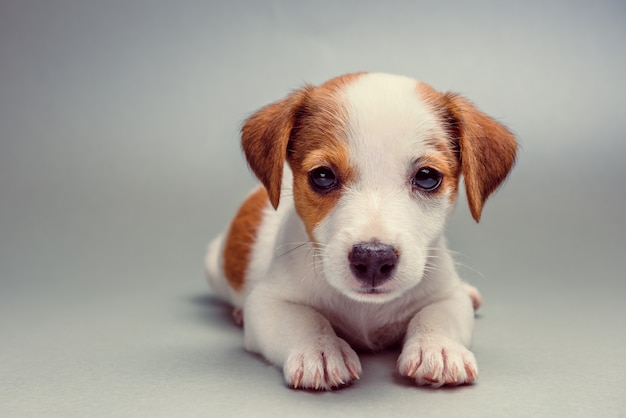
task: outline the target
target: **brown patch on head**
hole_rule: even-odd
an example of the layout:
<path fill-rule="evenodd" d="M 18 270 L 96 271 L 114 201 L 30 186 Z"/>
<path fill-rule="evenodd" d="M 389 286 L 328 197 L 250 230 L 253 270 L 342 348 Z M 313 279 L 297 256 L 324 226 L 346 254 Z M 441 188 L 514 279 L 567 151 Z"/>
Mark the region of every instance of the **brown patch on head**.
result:
<path fill-rule="evenodd" d="M 346 146 L 348 115 L 340 94 L 341 89 L 356 79 L 361 74 L 350 74 L 333 79 L 320 86 L 309 91 L 308 97 L 299 108 L 287 151 L 287 158 L 294 175 L 294 198 L 296 211 L 302 220 L 311 239 L 315 241 L 313 230 L 337 204 L 343 186 L 347 184 L 353 179 L 354 173 Z M 311 186 L 309 172 L 320 167 L 328 167 L 333 171 L 338 182 L 338 187 L 325 193 L 318 192 Z"/>
<path fill-rule="evenodd" d="M 335 132 L 335 125 L 347 116 L 338 105 L 336 92 L 362 73 L 344 75 L 333 79 L 318 87 L 308 85 L 293 92 L 284 99 L 273 103 L 262 108 L 247 119 L 241 130 L 242 146 L 250 167 L 267 190 L 272 204 L 276 209 L 280 199 L 283 167 L 289 146 L 289 155 L 297 159 L 299 152 L 296 148 L 298 143 L 303 141 L 308 142 L 307 136 L 311 129 L 304 129 L 308 123 L 322 130 L 311 136 L 312 145 L 308 148 L 321 145 L 320 139 Z"/>
<path fill-rule="evenodd" d="M 245 277 L 250 260 L 250 256 L 253 244 L 256 240 L 258 229 L 262 221 L 263 210 L 268 204 L 268 195 L 266 189 L 260 188 L 255 192 L 249 196 L 247 200 L 243 203 L 232 222 L 226 237 L 223 252 L 223 270 L 227 280 L 231 287 L 236 291 L 241 291 L 245 283 Z"/>
<path fill-rule="evenodd" d="M 448 200 L 451 202 L 455 201 L 458 193 L 458 185 L 460 174 L 460 165 L 450 147 L 445 145 L 444 141 L 438 140 L 430 141 L 436 152 L 428 155 L 419 159 L 416 164 L 417 168 L 430 167 L 442 174 L 442 182 L 439 188 L 431 193 L 439 194 L 445 191 L 449 192 Z"/>
<path fill-rule="evenodd" d="M 418 91 L 421 96 L 438 114 L 449 135 L 451 150 L 458 155 L 465 183 L 469 207 L 474 219 L 479 222 L 484 204 L 490 194 L 494 192 L 507 176 L 515 162 L 517 145 L 515 138 L 511 132 L 501 124 L 480 111 L 469 101 L 461 96 L 453 93 L 440 93 L 422 82 L 418 87 Z"/>
<path fill-rule="evenodd" d="M 294 195 L 295 209 L 305 225 L 308 234 L 312 241 L 315 241 L 313 230 L 329 213 L 336 205 L 340 197 L 342 188 L 352 180 L 354 173 L 350 164 L 346 148 L 339 141 L 329 139 L 327 148 L 321 151 L 317 150 L 308 157 L 292 165 L 294 176 Z M 328 192 L 318 192 L 312 186 L 310 180 L 310 171 L 321 167 L 326 167 L 332 170 L 337 180 L 337 186 Z"/>
<path fill-rule="evenodd" d="M 433 136 L 427 140 L 428 145 L 435 150 L 435 153 L 419 160 L 419 167 L 423 167 L 427 166 L 435 169 L 443 175 L 442 185 L 438 190 L 449 190 L 449 199 L 451 203 L 455 200 L 458 194 L 458 188 L 461 171 L 460 159 L 458 147 L 451 139 L 449 132 L 444 126 L 444 130 L 432 134 Z M 416 89 L 418 94 L 435 112 L 444 125 L 445 116 L 437 104 L 441 94 L 425 83 L 418 82 Z"/>

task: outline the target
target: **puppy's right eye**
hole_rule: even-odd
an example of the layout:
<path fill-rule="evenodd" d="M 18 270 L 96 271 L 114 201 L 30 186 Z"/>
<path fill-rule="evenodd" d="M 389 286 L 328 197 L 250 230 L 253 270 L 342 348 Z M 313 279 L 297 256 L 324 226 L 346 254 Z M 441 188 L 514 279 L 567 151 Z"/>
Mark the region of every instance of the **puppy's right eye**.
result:
<path fill-rule="evenodd" d="M 313 189 L 319 192 L 328 192 L 337 187 L 338 181 L 333 170 L 328 167 L 322 167 L 324 166 L 313 169 L 309 173 L 309 181 Z"/>

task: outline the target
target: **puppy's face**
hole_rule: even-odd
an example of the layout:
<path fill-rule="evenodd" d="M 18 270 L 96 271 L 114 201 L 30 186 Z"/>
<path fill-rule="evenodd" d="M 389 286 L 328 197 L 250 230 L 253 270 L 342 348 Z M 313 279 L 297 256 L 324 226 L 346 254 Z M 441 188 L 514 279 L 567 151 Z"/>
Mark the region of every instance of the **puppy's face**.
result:
<path fill-rule="evenodd" d="M 423 87 L 409 79 L 399 78 L 390 79 L 364 75 L 336 90 L 312 92 L 307 106 L 302 108 L 288 147 L 288 158 L 294 174 L 294 192 L 295 206 L 312 240 L 316 243 L 320 266 L 324 276 L 331 285 L 353 298 L 380 301 L 395 297 L 421 280 L 430 248 L 442 233 L 445 221 L 453 206 L 459 175 L 459 163 L 445 129 L 434 110 L 423 99 Z"/>
<path fill-rule="evenodd" d="M 445 222 L 453 208 L 461 172 L 465 174 L 472 212 L 477 221 L 484 201 L 508 173 L 515 157 L 515 141 L 505 129 L 476 110 L 466 100 L 450 95 L 442 95 L 426 85 L 407 78 L 380 74 L 357 74 L 337 78 L 321 86 L 302 89 L 283 101 L 263 109 L 249 120 L 243 130 L 243 144 L 251 166 L 267 187 L 275 207 L 278 203 L 280 184 L 280 174 L 273 173 L 287 158 L 294 176 L 293 192 L 295 207 L 316 249 L 317 265 L 330 285 L 349 297 L 360 301 L 383 302 L 393 299 L 417 284 L 436 261 L 431 251 L 442 234 Z M 471 139 L 483 154 L 487 148 L 495 161 L 487 161 L 463 142 L 469 128 L 477 138 Z M 276 147 L 265 151 L 278 158 L 264 159 L 258 155 L 263 142 L 269 141 Z M 461 120 L 456 114 L 474 113 L 474 120 Z M 266 113 L 278 110 L 275 106 L 282 107 L 281 117 Z M 479 173 L 476 179 L 471 178 L 478 170 L 486 170 L 494 174 Z M 495 148 L 492 143 L 504 144 L 504 151 Z M 254 140 L 262 131 L 265 139 Z M 498 138 L 493 140 L 494 125 Z M 258 116 L 264 112 L 264 123 Z M 481 141 L 486 131 L 489 138 Z M 278 126 L 266 127 L 278 121 Z M 473 124 L 479 124 L 479 134 Z M 469 168 L 468 164 L 483 166 Z"/>

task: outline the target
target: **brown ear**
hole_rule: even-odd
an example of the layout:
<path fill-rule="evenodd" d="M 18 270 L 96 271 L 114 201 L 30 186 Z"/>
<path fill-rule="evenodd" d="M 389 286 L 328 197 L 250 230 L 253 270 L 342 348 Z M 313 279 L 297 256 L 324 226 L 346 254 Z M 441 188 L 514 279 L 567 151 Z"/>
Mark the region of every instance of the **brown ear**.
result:
<path fill-rule="evenodd" d="M 303 88 L 292 93 L 284 99 L 266 106 L 259 110 L 246 120 L 241 130 L 241 139 L 242 147 L 250 167 L 267 190 L 271 202 L 274 208 L 278 207 L 280 197 L 283 168 L 291 132 L 295 122 L 297 111 L 306 96 L 307 89 Z"/>
<path fill-rule="evenodd" d="M 448 93 L 444 95 L 450 115 L 450 127 L 457 141 L 460 152 L 461 165 L 470 211 L 476 222 L 480 220 L 482 209 L 487 198 L 494 192 L 507 176 L 514 164 L 516 156 L 517 143 L 513 134 L 504 126 L 480 111 L 468 100 L 456 94 Z"/>

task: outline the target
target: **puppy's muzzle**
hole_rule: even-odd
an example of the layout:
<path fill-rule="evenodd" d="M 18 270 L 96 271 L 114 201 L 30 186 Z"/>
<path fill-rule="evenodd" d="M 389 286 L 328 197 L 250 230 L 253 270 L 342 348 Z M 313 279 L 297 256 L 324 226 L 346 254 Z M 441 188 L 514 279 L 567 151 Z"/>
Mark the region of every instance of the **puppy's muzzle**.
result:
<path fill-rule="evenodd" d="M 374 288 L 381 285 L 391 278 L 392 274 L 396 267 L 399 258 L 397 249 L 390 245 L 380 243 L 377 239 L 372 241 L 355 244 L 349 254 L 348 257 L 350 264 L 350 268 L 355 278 L 362 282 L 364 286 Z"/>

